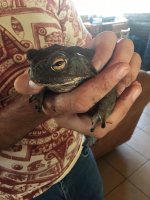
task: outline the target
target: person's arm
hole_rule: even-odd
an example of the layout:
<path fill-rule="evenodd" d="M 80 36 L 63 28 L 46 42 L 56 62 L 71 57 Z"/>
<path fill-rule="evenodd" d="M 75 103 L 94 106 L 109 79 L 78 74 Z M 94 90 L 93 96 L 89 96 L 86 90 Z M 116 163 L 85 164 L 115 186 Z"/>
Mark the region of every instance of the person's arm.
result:
<path fill-rule="evenodd" d="M 28 133 L 32 130 L 42 122 L 46 121 L 50 116 L 48 116 L 43 113 L 38 113 L 34 108 L 34 102 L 29 105 L 29 94 L 37 93 L 32 87 L 32 92 L 28 91 L 25 95 L 20 95 L 16 97 L 14 101 L 7 106 L 1 109 L 0 110 L 0 151 L 8 147 L 12 144 L 14 144 L 20 140 Z M 80 45 L 84 44 L 91 39 L 91 35 L 87 32 L 80 20 L 78 15 L 73 5 L 70 1 L 64 1 L 60 0 L 53 2 L 48 0 L 46 8 L 48 13 L 50 8 L 50 13 L 55 11 L 56 18 L 56 22 L 61 25 L 59 31 L 63 32 L 61 40 L 65 39 L 64 40 L 64 44 L 69 45 L 69 41 L 72 41 L 74 45 Z M 23 75 L 21 79 L 21 84 L 23 83 L 26 88 L 25 83 L 28 84 L 28 80 L 24 80 Z M 80 29 L 77 29 L 76 25 L 77 23 Z M 52 110 L 52 116 L 55 116 L 55 112 L 54 114 Z M 74 20 L 70 21 L 71 17 Z M 44 18 L 43 21 L 44 24 Z"/>
<path fill-rule="evenodd" d="M 47 121 L 45 120 L 49 118 L 43 112 L 39 113 L 35 110 L 34 105 L 33 103 L 29 103 L 29 95 L 18 95 L 12 103 L 0 110 L 0 150 L 6 149 L 6 148 L 22 139 L 25 135 L 37 126 L 42 122 Z"/>

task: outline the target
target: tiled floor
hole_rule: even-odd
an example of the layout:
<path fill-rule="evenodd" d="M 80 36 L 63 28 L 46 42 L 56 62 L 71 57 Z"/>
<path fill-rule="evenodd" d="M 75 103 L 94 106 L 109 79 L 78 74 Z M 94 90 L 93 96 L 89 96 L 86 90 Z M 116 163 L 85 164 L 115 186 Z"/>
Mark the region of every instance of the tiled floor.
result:
<path fill-rule="evenodd" d="M 101 174 L 103 179 L 104 185 L 105 200 L 150 200 L 150 102 L 144 110 L 134 133 L 131 139 L 125 144 L 121 145 L 112 152 L 108 154 L 102 158 L 98 161 L 98 166 L 100 169 Z"/>

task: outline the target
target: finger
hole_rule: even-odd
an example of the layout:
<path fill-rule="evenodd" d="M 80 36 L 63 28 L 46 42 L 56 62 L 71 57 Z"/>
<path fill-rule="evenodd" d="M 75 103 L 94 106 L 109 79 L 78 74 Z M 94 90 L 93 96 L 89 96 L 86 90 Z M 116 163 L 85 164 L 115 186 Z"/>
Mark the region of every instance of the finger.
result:
<path fill-rule="evenodd" d="M 134 46 L 132 41 L 128 39 L 121 39 L 117 44 L 111 60 L 109 64 L 110 65 L 114 65 L 116 63 L 121 62 L 125 62 L 129 63 L 133 55 L 134 50 Z"/>
<path fill-rule="evenodd" d="M 97 102 L 102 98 L 129 72 L 129 64 L 120 63 L 115 66 L 110 66 L 109 68 L 105 68 L 103 71 L 93 78 L 89 80 L 88 80 L 82 84 L 77 88 L 71 92 L 63 94 L 58 95 L 53 97 L 53 99 L 50 95 L 44 102 L 44 107 L 48 109 L 49 107 L 51 110 L 52 106 L 53 108 L 56 112 L 57 113 L 69 112 L 70 113 L 84 113 L 90 109 Z"/>
<path fill-rule="evenodd" d="M 14 83 L 14 86 L 16 90 L 17 91 L 22 94 L 35 94 L 40 92 L 43 88 L 43 86 L 40 86 L 35 84 L 31 81 L 30 81 L 28 73 L 28 70 L 26 70 L 23 74 L 18 77 L 17 78 Z"/>
<path fill-rule="evenodd" d="M 102 129 L 100 123 L 97 124 L 95 131 L 91 133 L 90 131 L 92 126 L 91 119 L 87 116 L 83 114 L 81 115 L 76 115 L 60 116 L 57 118 L 55 118 L 56 122 L 60 125 L 59 126 L 71 129 L 77 131 L 86 135 L 93 136 L 97 138 L 102 138 L 117 126 L 127 113 L 131 107 L 134 102 L 137 98 L 141 92 L 141 86 L 138 82 L 134 82 L 131 87 L 126 90 L 119 99 L 115 106 L 114 110 L 111 115 L 110 115 L 106 121 L 106 127 Z"/>
<path fill-rule="evenodd" d="M 108 62 L 112 55 L 117 41 L 117 37 L 116 37 L 115 33 L 111 32 L 104 32 L 100 34 L 91 41 L 90 42 L 87 47 L 90 48 L 94 48 L 95 50 L 95 54 L 92 60 L 92 62 L 94 66 L 97 70 L 98 71 L 103 68 L 104 64 L 105 66 L 107 62 Z"/>
<path fill-rule="evenodd" d="M 113 111 L 109 117 L 107 118 L 106 123 L 106 127 L 105 129 L 101 129 L 101 128 L 97 126 L 95 132 L 94 131 L 94 136 L 99 138 L 104 136 L 112 130 L 120 123 L 127 113 L 137 98 L 138 98 L 142 91 L 142 88 L 140 83 L 136 81 L 130 87 L 125 90 L 119 98 Z"/>
<path fill-rule="evenodd" d="M 140 54 L 138 54 L 134 52 L 134 53 L 129 64 L 130 64 L 130 70 L 126 77 L 122 80 L 120 82 L 117 87 L 118 95 L 120 95 L 125 89 L 127 87 L 133 82 L 135 81 L 138 75 L 141 65 L 141 57 L 138 55 Z"/>
<path fill-rule="evenodd" d="M 131 82 L 135 81 L 139 73 L 141 67 L 141 63 L 142 61 L 140 55 L 137 53 L 135 51 L 130 62 L 131 70 L 130 69 L 131 78 L 130 82 Z"/>

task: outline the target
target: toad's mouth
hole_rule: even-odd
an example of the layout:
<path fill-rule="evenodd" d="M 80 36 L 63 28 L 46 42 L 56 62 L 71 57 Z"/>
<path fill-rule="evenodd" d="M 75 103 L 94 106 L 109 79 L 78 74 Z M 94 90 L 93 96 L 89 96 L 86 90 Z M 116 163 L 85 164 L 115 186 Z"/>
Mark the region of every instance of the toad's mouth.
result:
<path fill-rule="evenodd" d="M 50 90 L 57 93 L 68 92 L 72 90 L 76 87 L 83 81 L 88 78 L 86 77 L 76 77 L 76 78 L 64 80 L 63 80 L 62 84 L 61 82 L 59 83 L 36 83 L 39 85 L 45 86 Z"/>
<path fill-rule="evenodd" d="M 75 78 L 71 80 L 71 79 L 65 82 L 66 83 L 62 82 L 64 83 L 53 84 L 49 83 L 50 84 L 43 84 L 46 86 L 48 86 L 46 87 L 52 91 L 61 93 L 59 92 L 68 92 L 70 91 L 80 84 L 85 78 L 86 77 L 78 77 L 76 78 Z"/>

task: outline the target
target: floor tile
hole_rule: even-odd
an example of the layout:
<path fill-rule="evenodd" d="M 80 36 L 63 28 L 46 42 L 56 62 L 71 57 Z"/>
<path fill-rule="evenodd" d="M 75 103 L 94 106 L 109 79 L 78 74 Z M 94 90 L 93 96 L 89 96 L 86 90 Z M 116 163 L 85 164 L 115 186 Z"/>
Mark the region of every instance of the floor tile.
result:
<path fill-rule="evenodd" d="M 143 113 L 145 113 L 149 115 L 150 115 L 150 103 L 148 103 L 145 107 L 143 111 Z"/>
<path fill-rule="evenodd" d="M 150 124 L 141 129 L 145 132 L 145 133 L 149 135 L 150 138 Z"/>
<path fill-rule="evenodd" d="M 146 163 L 139 169 L 130 177 L 129 176 L 129 180 L 141 190 L 150 197 L 150 161 L 149 161 Z"/>
<path fill-rule="evenodd" d="M 106 194 L 110 192 L 111 191 L 122 182 L 126 179 L 121 175 L 114 169 L 108 164 L 103 160 L 101 159 L 97 161 L 98 167 L 102 176 L 104 187 L 104 194 Z"/>
<path fill-rule="evenodd" d="M 142 129 L 150 125 L 150 116 L 147 114 L 143 112 L 141 116 L 137 125 L 137 128 L 138 126 L 141 130 Z"/>
<path fill-rule="evenodd" d="M 146 134 L 143 130 L 138 130 L 135 135 L 134 133 L 132 137 L 126 144 L 127 144 L 141 154 L 145 157 L 150 159 L 150 135 Z"/>
<path fill-rule="evenodd" d="M 125 144 L 124 144 L 122 145 L 121 145 L 113 151 L 105 156 L 104 155 L 104 160 L 105 160 L 112 166 L 116 169 L 123 175 L 126 177 L 128 177 L 130 175 L 143 164 L 147 161 L 147 159 L 137 152 L 132 148 Z"/>
<path fill-rule="evenodd" d="M 98 166 L 102 175 L 104 186 L 105 200 L 150 200 L 150 142 L 150 102 L 145 108 L 143 112 L 135 130 L 130 140 L 124 144 L 121 145 L 98 161 Z"/>
<path fill-rule="evenodd" d="M 127 181 L 124 182 L 118 186 L 118 187 L 105 197 L 105 200 L 149 200 L 149 198 L 144 194 L 140 191 L 133 185 Z"/>

